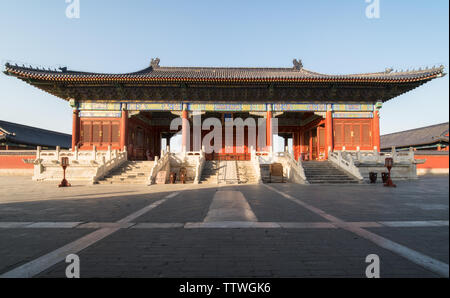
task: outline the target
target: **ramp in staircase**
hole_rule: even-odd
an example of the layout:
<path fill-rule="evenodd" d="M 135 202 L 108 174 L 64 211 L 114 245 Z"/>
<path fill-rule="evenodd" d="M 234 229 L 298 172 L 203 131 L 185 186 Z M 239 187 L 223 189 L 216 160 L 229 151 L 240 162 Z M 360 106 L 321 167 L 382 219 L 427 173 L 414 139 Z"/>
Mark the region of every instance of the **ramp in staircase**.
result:
<path fill-rule="evenodd" d="M 239 182 L 238 175 L 238 167 L 236 161 L 206 161 L 202 172 L 201 179 L 201 184 L 236 184 Z"/>
<path fill-rule="evenodd" d="M 237 161 L 237 169 L 238 183 L 241 184 L 254 184 L 258 182 L 253 165 L 251 161 Z"/>

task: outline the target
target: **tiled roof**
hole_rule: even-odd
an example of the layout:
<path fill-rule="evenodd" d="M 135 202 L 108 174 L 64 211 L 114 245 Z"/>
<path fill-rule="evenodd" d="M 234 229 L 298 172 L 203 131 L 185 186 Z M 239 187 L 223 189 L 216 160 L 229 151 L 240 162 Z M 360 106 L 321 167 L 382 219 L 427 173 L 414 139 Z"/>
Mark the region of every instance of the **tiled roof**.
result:
<path fill-rule="evenodd" d="M 449 139 L 449 122 L 434 125 L 405 131 L 383 135 L 381 137 L 381 149 L 388 149 L 394 146 L 399 148 L 402 147 L 408 147 L 421 146 L 430 144 L 434 144 L 440 142 L 448 143 Z"/>
<path fill-rule="evenodd" d="M 122 74 L 113 74 L 73 71 L 69 71 L 65 68 L 60 71 L 39 69 L 21 66 L 6 64 L 5 73 L 14 76 L 24 79 L 31 79 L 60 82 L 112 82 L 145 82 L 149 81 L 198 82 L 202 81 L 225 82 L 377 82 L 381 83 L 400 82 L 411 82 L 424 81 L 445 75 L 443 66 L 427 69 L 423 69 L 408 71 L 396 72 L 389 69 L 383 72 L 341 75 L 335 75 L 323 74 L 307 70 L 302 67 L 284 68 L 244 68 L 240 67 L 236 68 L 210 67 L 160 67 L 159 65 L 152 63 L 153 65 L 147 68 L 137 72 Z"/>
<path fill-rule="evenodd" d="M 54 147 L 59 146 L 62 148 L 71 148 L 71 135 L 42 129 L 0 120 L 0 131 L 4 132 L 2 138 L 12 143 L 18 144 L 22 144 L 34 146 L 39 146 Z"/>

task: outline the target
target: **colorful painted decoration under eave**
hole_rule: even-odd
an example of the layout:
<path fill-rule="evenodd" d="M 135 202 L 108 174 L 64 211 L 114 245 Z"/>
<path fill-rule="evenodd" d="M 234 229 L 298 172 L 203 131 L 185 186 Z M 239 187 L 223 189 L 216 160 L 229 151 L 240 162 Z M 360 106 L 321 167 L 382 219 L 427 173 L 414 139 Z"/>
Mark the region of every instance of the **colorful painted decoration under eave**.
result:
<path fill-rule="evenodd" d="M 93 101 L 91 102 L 79 102 L 78 106 L 80 110 L 99 110 L 114 111 L 121 110 L 121 103 L 119 102 Z"/>
<path fill-rule="evenodd" d="M 373 118 L 373 113 L 371 112 L 334 112 L 333 114 L 333 118 Z"/>
<path fill-rule="evenodd" d="M 374 108 L 372 104 L 333 104 L 332 106 L 332 110 L 335 111 L 354 112 L 366 112 L 373 111 Z"/>
<path fill-rule="evenodd" d="M 127 109 L 131 111 L 178 111 L 182 110 L 182 103 L 162 103 L 140 102 L 130 102 L 132 103 L 127 103 Z"/>
<path fill-rule="evenodd" d="M 234 111 L 238 112 L 241 111 L 245 112 L 252 111 L 266 111 L 266 104 L 224 104 L 220 103 L 206 104 L 201 104 L 191 103 L 189 104 L 188 105 L 188 110 L 193 111 Z"/>
<path fill-rule="evenodd" d="M 318 104 L 298 103 L 299 104 L 294 103 L 292 104 L 274 104 L 273 106 L 273 110 L 276 111 L 318 111 L 316 112 L 322 111 L 326 111 L 327 105 L 325 104 Z"/>
<path fill-rule="evenodd" d="M 121 111 L 81 111 L 79 115 L 82 118 L 120 118 L 121 116 Z"/>

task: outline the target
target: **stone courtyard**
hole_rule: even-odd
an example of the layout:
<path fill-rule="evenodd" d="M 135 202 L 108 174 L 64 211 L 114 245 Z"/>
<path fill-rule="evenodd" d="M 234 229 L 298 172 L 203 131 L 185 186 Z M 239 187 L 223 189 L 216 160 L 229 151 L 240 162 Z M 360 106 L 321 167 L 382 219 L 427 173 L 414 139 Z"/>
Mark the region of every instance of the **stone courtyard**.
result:
<path fill-rule="evenodd" d="M 88 185 L 76 184 L 69 188 L 58 188 L 56 182 L 33 182 L 30 177 L 0 177 L 0 277 L 54 277 L 65 278 L 65 257 L 71 253 L 79 255 L 81 277 L 338 277 L 366 278 L 366 257 L 373 253 L 380 257 L 380 277 L 449 277 L 449 184 L 446 176 L 423 176 L 418 180 L 396 182 L 398 188 L 385 188 L 381 184 L 331 185 L 304 185 L 285 183 L 234 185 L 199 185 L 187 184 L 142 186 L 138 185 Z"/>

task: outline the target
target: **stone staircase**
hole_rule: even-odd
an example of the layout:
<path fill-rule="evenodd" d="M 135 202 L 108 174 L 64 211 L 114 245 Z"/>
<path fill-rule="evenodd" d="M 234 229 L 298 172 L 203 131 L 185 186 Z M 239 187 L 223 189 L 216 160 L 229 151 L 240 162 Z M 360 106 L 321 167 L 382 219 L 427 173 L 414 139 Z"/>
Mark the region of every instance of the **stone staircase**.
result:
<path fill-rule="evenodd" d="M 357 179 L 349 175 L 345 172 L 341 170 L 334 166 L 331 162 L 327 161 L 303 161 L 302 165 L 304 169 L 307 180 L 310 184 L 358 184 L 359 182 Z"/>
<path fill-rule="evenodd" d="M 151 170 L 154 164 L 154 161 L 127 161 L 122 165 L 112 171 L 101 180 L 97 184 L 146 184 L 149 178 Z"/>
<path fill-rule="evenodd" d="M 181 184 L 180 177 L 180 169 L 183 168 L 186 170 L 187 177 L 186 175 L 185 180 L 185 184 L 193 184 L 194 180 L 195 172 L 195 167 L 187 163 L 181 163 L 183 164 L 173 165 L 171 163 L 170 168 L 170 172 L 172 172 L 176 173 L 176 179 L 175 184 Z"/>
<path fill-rule="evenodd" d="M 219 169 L 219 161 L 205 161 L 205 163 L 202 172 L 200 182 L 202 184 L 217 184 L 217 176 Z"/>
<path fill-rule="evenodd" d="M 253 167 L 253 165 L 251 161 L 237 161 L 237 168 L 238 174 L 237 172 L 238 179 L 238 183 L 241 184 L 253 184 L 258 182 L 256 176 L 255 171 Z"/>
<path fill-rule="evenodd" d="M 288 178 L 283 175 L 283 177 L 279 176 L 271 176 L 270 171 L 270 164 L 260 164 L 261 178 L 262 182 L 265 183 L 286 183 Z"/>

